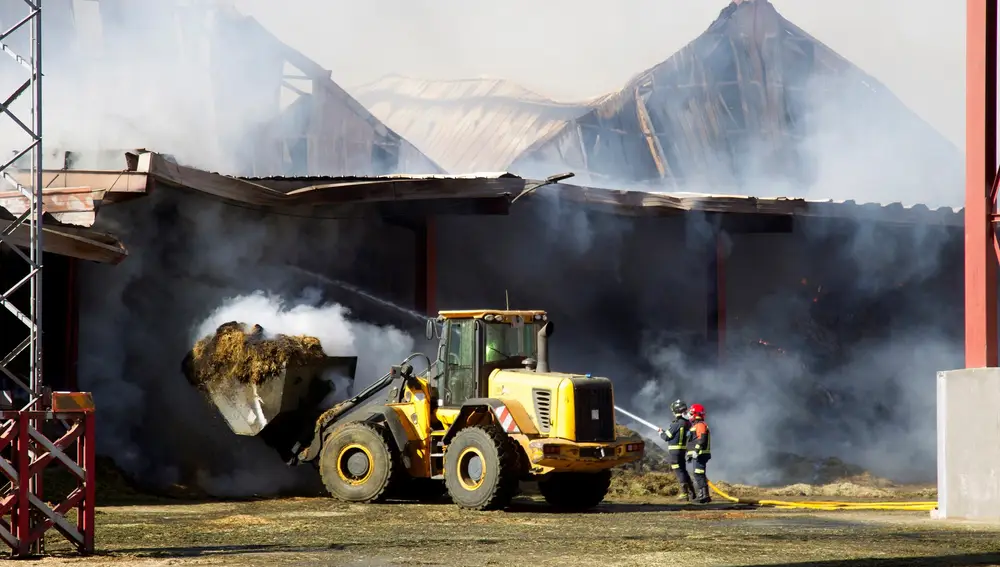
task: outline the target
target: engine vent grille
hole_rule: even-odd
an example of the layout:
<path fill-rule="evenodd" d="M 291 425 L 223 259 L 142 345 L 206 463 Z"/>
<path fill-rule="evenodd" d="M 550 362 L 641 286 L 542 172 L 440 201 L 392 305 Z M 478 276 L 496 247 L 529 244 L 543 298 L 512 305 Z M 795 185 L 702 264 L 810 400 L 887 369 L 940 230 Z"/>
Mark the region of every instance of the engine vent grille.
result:
<path fill-rule="evenodd" d="M 574 384 L 576 429 L 576 442 L 606 442 L 615 440 L 613 413 L 613 395 L 610 383 L 603 381 L 579 381 Z"/>
<path fill-rule="evenodd" d="M 535 414 L 538 420 L 538 428 L 541 433 L 549 433 L 551 425 L 550 419 L 551 411 L 551 391 L 544 389 L 532 389 Z"/>

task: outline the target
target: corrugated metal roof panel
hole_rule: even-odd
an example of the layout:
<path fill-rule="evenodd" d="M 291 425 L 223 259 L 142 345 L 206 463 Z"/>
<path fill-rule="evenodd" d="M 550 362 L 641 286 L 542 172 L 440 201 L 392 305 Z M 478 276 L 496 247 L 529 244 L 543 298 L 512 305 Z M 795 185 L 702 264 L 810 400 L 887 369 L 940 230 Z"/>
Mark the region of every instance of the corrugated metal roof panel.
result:
<path fill-rule="evenodd" d="M 378 118 L 449 172 L 460 172 L 506 169 L 525 149 L 558 131 L 566 124 L 591 110 L 594 101 L 570 104 L 555 102 L 508 81 L 497 79 L 476 79 L 452 81 L 428 81 L 396 76 L 391 76 L 352 90 L 355 96 Z"/>
<path fill-rule="evenodd" d="M 619 190 L 571 185 L 559 185 L 557 197 L 616 211 L 646 212 L 665 211 L 697 211 L 734 214 L 762 214 L 853 219 L 908 224 L 936 224 L 960 227 L 964 223 L 963 209 L 948 207 L 932 208 L 922 204 L 908 205 L 898 202 L 887 203 L 859 202 L 852 200 L 812 199 L 779 196 L 771 197 L 683 192 L 661 192 L 638 190 Z"/>

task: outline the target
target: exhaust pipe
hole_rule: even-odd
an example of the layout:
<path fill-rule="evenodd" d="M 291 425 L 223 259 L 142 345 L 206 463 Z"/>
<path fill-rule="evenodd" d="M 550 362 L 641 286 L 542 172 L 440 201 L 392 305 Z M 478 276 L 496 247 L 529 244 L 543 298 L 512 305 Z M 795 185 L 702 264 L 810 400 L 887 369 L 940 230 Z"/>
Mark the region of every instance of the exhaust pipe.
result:
<path fill-rule="evenodd" d="M 537 333 L 537 361 L 536 372 L 541 373 L 549 373 L 548 339 L 554 331 L 554 327 L 552 321 L 547 321 Z"/>

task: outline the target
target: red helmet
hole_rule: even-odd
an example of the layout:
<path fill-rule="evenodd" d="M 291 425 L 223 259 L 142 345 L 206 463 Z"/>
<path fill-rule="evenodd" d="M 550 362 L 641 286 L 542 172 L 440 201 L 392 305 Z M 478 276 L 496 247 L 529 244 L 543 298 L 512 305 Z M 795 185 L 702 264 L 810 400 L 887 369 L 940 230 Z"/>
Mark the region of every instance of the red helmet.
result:
<path fill-rule="evenodd" d="M 704 418 L 705 414 L 705 407 L 701 404 L 695 403 L 690 406 L 690 413 L 692 417 L 697 418 Z"/>

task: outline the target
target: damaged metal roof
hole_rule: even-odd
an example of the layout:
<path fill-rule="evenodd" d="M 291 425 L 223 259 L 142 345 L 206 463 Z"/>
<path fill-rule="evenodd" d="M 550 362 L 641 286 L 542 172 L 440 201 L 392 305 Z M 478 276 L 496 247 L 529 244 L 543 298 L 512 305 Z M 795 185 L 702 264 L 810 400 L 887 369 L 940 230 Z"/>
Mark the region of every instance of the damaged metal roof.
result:
<path fill-rule="evenodd" d="M 377 174 L 389 171 L 416 171 L 428 173 L 444 173 L 442 167 L 420 151 L 408 140 L 382 122 L 333 80 L 331 72 L 275 37 L 253 18 L 231 11 L 218 33 L 255 34 L 266 48 L 266 57 L 257 57 L 254 65 L 247 65 L 245 41 L 228 42 L 223 35 L 216 47 L 219 57 L 234 58 L 235 64 L 226 65 L 228 58 L 218 64 L 230 75 L 213 74 L 217 89 L 223 94 L 240 87 L 242 97 L 248 96 L 247 91 L 272 97 L 274 115 L 268 127 L 269 133 L 253 143 L 253 168 L 244 172 L 267 175 L 294 172 L 307 174 L 328 173 L 345 175 L 353 173 Z M 284 67 L 286 63 L 299 70 L 310 86 L 307 92 L 291 82 L 297 77 L 287 75 Z M 278 109 L 281 92 L 294 94 L 296 100 L 282 110 Z M 265 63 L 272 65 L 268 73 L 262 73 L 259 67 Z M 219 104 L 227 104 L 227 100 L 221 97 Z M 242 82 L 233 84 L 238 77 Z"/>
<path fill-rule="evenodd" d="M 491 171 L 506 170 L 530 146 L 551 136 L 576 119 L 588 113 L 595 102 L 561 103 L 548 99 L 509 81 L 498 79 L 479 79 L 440 81 L 422 80 L 398 76 L 390 76 L 352 90 L 353 94 L 377 117 L 449 172 Z"/>
<path fill-rule="evenodd" d="M 207 197 L 272 212 L 316 217 L 353 207 L 399 205 L 407 214 L 506 214 L 511 198 L 535 182 L 507 172 L 450 176 L 437 174 L 358 177 L 272 177 L 240 178 L 183 166 L 157 153 L 128 154 L 126 168 L 120 171 L 44 170 L 45 251 L 103 263 L 120 263 L 128 254 L 118 237 L 91 229 L 100 207 L 142 197 L 156 186 L 194 191 Z M 718 213 L 862 219 L 893 223 L 962 226 L 962 209 L 870 203 L 778 197 L 762 198 L 750 196 L 606 189 L 559 183 L 539 190 L 595 210 L 624 215 L 668 215 L 691 211 Z M 18 193 L 0 192 L 0 232 L 25 208 L 24 198 Z M 5 238 L 15 245 L 27 246 L 28 234 L 22 228 Z"/>
<path fill-rule="evenodd" d="M 665 188 L 741 186 L 755 179 L 786 181 L 804 192 L 842 170 L 866 168 L 886 172 L 883 179 L 872 180 L 862 175 L 848 177 L 852 182 L 825 184 L 827 193 L 858 198 L 879 192 L 874 201 L 907 193 L 924 202 L 924 195 L 940 195 L 942 188 L 955 186 L 954 196 L 937 204 L 958 205 L 964 169 L 961 153 L 873 78 L 780 15 L 768 0 L 748 0 L 729 4 L 703 34 L 662 63 L 638 75 L 622 89 L 549 138 L 528 149 L 510 168 L 515 172 L 532 163 L 559 164 L 598 185 L 609 186 L 640 182 L 656 182 Z M 862 143 L 869 144 L 878 156 L 854 155 L 833 166 L 830 162 Z"/>
<path fill-rule="evenodd" d="M 165 156 L 150 152 L 127 154 L 127 167 L 120 171 L 45 170 L 45 213 L 56 220 L 47 226 L 45 245 L 48 251 L 101 262 L 118 262 L 127 255 L 124 246 L 112 236 L 90 230 L 101 207 L 140 197 L 157 187 L 197 192 L 207 197 L 276 213 L 321 217 L 373 207 L 380 213 L 403 212 L 410 214 L 506 214 L 512 197 L 537 181 L 504 172 L 448 176 L 440 174 L 336 177 L 318 176 L 292 177 L 235 177 L 184 166 Z M 883 222 L 961 226 L 963 219 L 960 209 L 857 202 L 792 198 L 608 189 L 558 183 L 539 191 L 594 210 L 623 215 L 669 215 L 690 211 L 787 216 L 868 219 Z M 24 208 L 23 196 L 6 194 L 0 201 L 8 220 Z"/>

